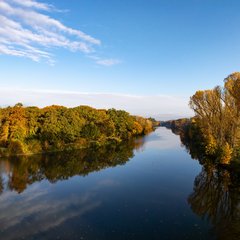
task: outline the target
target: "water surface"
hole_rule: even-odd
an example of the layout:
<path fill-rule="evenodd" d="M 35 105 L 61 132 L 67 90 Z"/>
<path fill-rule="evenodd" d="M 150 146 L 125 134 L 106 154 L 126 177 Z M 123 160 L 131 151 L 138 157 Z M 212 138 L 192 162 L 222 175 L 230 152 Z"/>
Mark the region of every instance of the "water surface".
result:
<path fill-rule="evenodd" d="M 178 136 L 174 135 L 171 131 L 161 127 L 146 137 L 115 147 L 108 147 L 103 149 L 78 151 L 72 152 L 16 158 L 0 159 L 0 239 L 8 240 L 13 239 L 233 239 L 239 237 L 240 195 L 238 182 L 233 186 L 231 176 L 227 177 L 227 173 L 219 173 L 213 168 L 202 167 L 197 160 L 193 160 L 181 144 Z"/>

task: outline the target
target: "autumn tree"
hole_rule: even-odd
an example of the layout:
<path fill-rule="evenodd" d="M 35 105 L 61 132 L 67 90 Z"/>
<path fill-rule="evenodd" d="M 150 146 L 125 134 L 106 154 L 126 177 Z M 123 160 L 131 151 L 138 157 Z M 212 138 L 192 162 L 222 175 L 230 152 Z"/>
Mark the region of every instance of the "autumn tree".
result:
<path fill-rule="evenodd" d="M 228 164 L 235 155 L 235 158 L 240 148 L 240 73 L 233 73 L 225 79 L 224 89 L 218 86 L 211 90 L 197 91 L 190 99 L 190 106 L 194 111 L 196 115 L 196 123 L 197 123 L 205 145 L 205 153 L 208 155 L 214 155 L 218 157 L 220 162 Z"/>

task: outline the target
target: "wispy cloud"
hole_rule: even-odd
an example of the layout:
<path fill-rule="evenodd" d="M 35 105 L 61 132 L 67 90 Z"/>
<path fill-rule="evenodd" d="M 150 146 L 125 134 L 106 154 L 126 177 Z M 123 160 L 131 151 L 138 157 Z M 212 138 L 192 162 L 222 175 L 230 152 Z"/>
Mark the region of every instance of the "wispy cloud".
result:
<path fill-rule="evenodd" d="M 97 64 L 105 66 L 112 66 L 120 63 L 121 61 L 117 59 L 100 59 L 96 61 Z"/>
<path fill-rule="evenodd" d="M 33 0 L 11 0 L 14 2 L 25 7 L 34 8 L 48 11 L 53 8 L 53 6 L 48 4 L 42 3 L 37 2 Z"/>
<path fill-rule="evenodd" d="M 101 58 L 97 56 L 90 55 L 89 58 L 93 59 L 96 63 L 96 64 L 109 67 L 110 66 L 116 65 L 121 63 L 122 62 L 118 59 L 113 59 Z"/>
<path fill-rule="evenodd" d="M 95 47 L 101 45 L 101 41 L 79 30 L 68 27 L 56 19 L 52 18 L 49 13 L 50 12 L 55 10 L 54 6 L 36 1 L 32 0 L 0 0 L 0 54 L 11 55 L 21 57 L 25 57 L 37 62 L 43 59 L 50 63 L 54 63 L 54 58 L 51 52 L 51 48 L 63 48 L 75 52 L 79 51 L 85 54 L 89 54 L 95 52 Z M 106 60 L 99 58 L 99 63 L 95 60 L 98 64 L 107 65 L 113 65 L 114 63 L 110 61 L 106 64 Z"/>

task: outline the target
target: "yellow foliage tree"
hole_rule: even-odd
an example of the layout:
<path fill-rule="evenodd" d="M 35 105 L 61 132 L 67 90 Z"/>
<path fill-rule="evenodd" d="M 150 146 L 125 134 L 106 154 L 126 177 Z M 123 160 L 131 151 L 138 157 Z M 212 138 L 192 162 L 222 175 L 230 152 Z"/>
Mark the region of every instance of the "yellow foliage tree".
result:
<path fill-rule="evenodd" d="M 220 159 L 220 163 L 225 164 L 229 164 L 231 160 L 233 151 L 229 144 L 227 143 L 223 146 L 222 151 L 221 157 Z"/>

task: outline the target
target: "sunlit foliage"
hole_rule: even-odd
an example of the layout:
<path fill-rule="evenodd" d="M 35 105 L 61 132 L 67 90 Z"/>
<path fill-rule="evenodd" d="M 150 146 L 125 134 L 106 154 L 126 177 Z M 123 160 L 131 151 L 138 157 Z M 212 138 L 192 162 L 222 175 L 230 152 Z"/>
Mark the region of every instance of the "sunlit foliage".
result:
<path fill-rule="evenodd" d="M 219 87 L 216 87 L 212 90 L 198 91 L 191 97 L 190 106 L 194 111 L 196 115 L 194 124 L 197 125 L 199 135 L 201 135 L 201 140 L 204 145 L 204 150 L 206 155 L 215 156 L 221 164 L 229 164 L 231 160 L 239 157 L 238 155 L 240 147 L 240 73 L 237 72 L 230 75 L 224 80 L 225 84 L 223 88 Z"/>
<path fill-rule="evenodd" d="M 202 161 L 205 159 L 211 159 L 218 164 L 230 164 L 234 161 L 240 161 L 240 73 L 236 72 L 228 76 L 224 81 L 224 87 L 218 86 L 211 90 L 204 90 L 198 91 L 190 98 L 190 102 L 189 104 L 195 113 L 194 117 L 190 119 L 182 119 L 164 122 L 161 124 L 172 129 L 174 133 L 179 134 L 183 143 L 189 151 L 192 157 Z"/>

